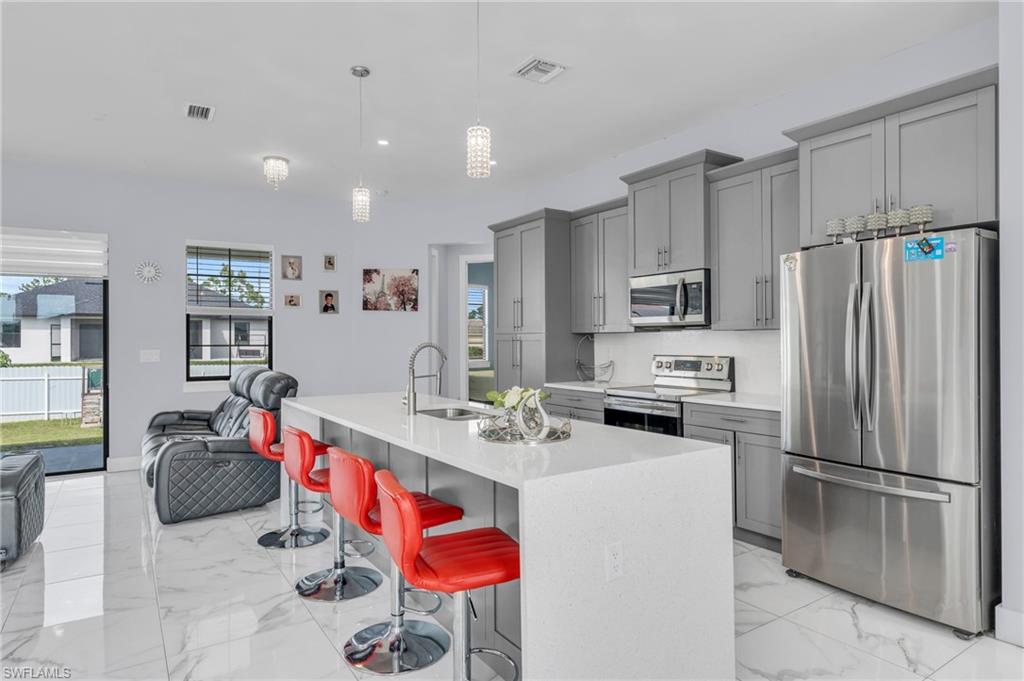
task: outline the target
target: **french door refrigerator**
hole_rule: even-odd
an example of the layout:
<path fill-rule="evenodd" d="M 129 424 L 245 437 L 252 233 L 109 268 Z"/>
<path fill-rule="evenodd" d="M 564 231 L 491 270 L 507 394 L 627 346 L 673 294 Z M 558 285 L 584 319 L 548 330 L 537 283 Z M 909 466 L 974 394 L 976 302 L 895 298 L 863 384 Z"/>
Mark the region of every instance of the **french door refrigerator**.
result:
<path fill-rule="evenodd" d="M 997 293 L 997 242 L 993 232 L 972 228 L 929 234 L 839 244 L 782 256 L 781 272 L 784 478 L 782 548 L 785 567 L 829 584 L 972 634 L 988 629 L 998 587 L 997 474 L 998 400 Z"/>

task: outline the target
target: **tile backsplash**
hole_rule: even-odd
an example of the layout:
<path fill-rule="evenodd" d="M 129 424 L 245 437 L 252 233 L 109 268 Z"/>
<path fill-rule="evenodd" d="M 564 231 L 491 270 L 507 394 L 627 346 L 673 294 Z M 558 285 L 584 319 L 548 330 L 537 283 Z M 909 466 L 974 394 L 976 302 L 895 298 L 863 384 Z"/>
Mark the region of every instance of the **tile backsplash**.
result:
<path fill-rule="evenodd" d="M 654 354 L 728 355 L 735 356 L 735 390 L 739 392 L 777 394 L 781 392 L 781 366 L 780 333 L 776 331 L 722 331 L 700 330 L 670 330 L 657 332 L 639 332 L 628 334 L 596 334 L 595 339 L 595 362 L 615 361 L 614 381 L 641 384 L 651 383 L 650 360 Z"/>

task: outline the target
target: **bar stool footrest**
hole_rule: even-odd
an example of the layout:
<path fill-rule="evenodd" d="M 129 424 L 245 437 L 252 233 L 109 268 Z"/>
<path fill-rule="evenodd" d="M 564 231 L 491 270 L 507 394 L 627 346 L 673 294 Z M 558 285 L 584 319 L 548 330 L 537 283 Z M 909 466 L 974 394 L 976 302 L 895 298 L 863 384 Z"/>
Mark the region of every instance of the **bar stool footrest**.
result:
<path fill-rule="evenodd" d="M 444 604 L 440 594 L 436 592 L 405 586 L 404 593 L 426 594 L 436 599 L 436 605 L 428 609 L 422 609 L 416 608 L 404 603 L 404 610 L 410 612 L 421 615 L 432 615 L 438 612 Z"/>
<path fill-rule="evenodd" d="M 512 681 L 519 681 L 520 675 L 519 666 L 514 659 L 507 654 L 496 649 L 479 647 L 469 649 L 469 655 L 489 655 L 498 657 L 504 660 L 511 668 L 513 672 L 513 676 Z"/>
<path fill-rule="evenodd" d="M 350 545 L 356 546 L 354 545 L 364 544 L 368 546 L 368 550 L 361 552 L 357 550 L 350 552 L 346 550 L 344 553 L 346 557 L 353 558 L 366 558 L 374 553 L 376 547 L 373 541 L 361 539 L 347 539 L 344 543 L 346 548 Z"/>

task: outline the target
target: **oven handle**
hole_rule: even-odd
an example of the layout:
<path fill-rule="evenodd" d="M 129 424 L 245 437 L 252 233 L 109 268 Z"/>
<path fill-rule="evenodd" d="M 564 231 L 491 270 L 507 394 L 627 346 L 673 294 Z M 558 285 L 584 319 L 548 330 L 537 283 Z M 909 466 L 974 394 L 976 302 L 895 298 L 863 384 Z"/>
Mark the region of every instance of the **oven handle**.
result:
<path fill-rule="evenodd" d="M 606 410 L 619 411 L 649 415 L 677 417 L 681 415 L 681 410 L 680 405 L 674 403 L 662 405 L 642 400 L 626 400 L 610 398 L 606 398 L 604 402 L 604 406 Z"/>

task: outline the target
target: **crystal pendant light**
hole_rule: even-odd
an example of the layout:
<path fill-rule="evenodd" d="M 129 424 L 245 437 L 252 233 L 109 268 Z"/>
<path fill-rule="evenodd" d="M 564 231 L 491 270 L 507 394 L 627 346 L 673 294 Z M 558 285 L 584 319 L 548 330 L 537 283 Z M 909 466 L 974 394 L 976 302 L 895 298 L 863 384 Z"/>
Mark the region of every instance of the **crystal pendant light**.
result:
<path fill-rule="evenodd" d="M 281 183 L 288 177 L 289 171 L 289 162 L 287 158 L 279 156 L 267 156 L 263 158 L 263 166 L 265 178 L 267 183 L 273 185 L 274 191 L 278 190 Z"/>
<path fill-rule="evenodd" d="M 351 74 L 359 79 L 359 157 L 360 173 L 359 184 L 352 191 L 352 221 L 363 223 L 368 222 L 370 218 L 370 190 L 363 185 L 362 174 L 363 122 L 362 81 L 371 74 L 366 66 L 352 66 Z"/>
<path fill-rule="evenodd" d="M 491 133 L 488 127 L 480 125 L 480 2 L 477 0 L 476 7 L 476 125 L 467 128 L 467 175 L 471 178 L 488 178 L 491 173 Z"/>

